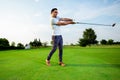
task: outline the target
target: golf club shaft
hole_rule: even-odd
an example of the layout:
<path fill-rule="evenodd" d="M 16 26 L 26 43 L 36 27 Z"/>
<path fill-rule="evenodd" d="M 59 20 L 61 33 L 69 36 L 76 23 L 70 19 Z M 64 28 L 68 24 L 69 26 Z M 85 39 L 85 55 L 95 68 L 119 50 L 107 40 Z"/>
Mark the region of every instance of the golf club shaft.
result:
<path fill-rule="evenodd" d="M 83 24 L 92 25 L 96 25 L 107 26 L 112 26 L 114 25 L 110 25 L 102 24 L 90 23 L 78 22 L 75 23 L 78 24 Z"/>

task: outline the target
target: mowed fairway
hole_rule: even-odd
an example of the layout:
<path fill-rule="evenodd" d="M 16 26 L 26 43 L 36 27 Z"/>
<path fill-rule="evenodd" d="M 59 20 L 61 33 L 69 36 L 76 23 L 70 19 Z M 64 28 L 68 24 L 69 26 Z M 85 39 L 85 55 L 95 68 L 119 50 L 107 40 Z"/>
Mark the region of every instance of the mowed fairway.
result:
<path fill-rule="evenodd" d="M 45 61 L 46 58 L 51 48 L 52 47 L 35 49 L 27 50 L 16 50 L 0 51 L 0 80 L 120 80 L 120 46 L 116 47 L 90 47 L 85 48 L 77 47 L 64 47 L 64 53 L 63 60 L 66 65 L 65 67 L 62 67 L 58 65 L 58 51 L 56 51 L 51 60 L 51 66 L 46 66 Z"/>

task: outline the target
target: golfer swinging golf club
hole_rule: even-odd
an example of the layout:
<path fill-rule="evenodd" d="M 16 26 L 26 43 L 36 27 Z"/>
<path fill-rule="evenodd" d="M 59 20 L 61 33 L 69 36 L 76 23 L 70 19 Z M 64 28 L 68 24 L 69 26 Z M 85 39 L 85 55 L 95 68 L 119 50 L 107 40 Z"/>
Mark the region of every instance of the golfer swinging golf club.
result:
<path fill-rule="evenodd" d="M 56 15 L 58 15 L 58 11 L 57 8 L 53 8 L 51 11 L 51 25 L 53 33 L 52 34 L 53 47 L 49 54 L 48 55 L 46 61 L 46 65 L 50 66 L 51 64 L 50 65 L 50 60 L 54 52 L 55 52 L 58 46 L 59 52 L 59 65 L 64 66 L 65 66 L 65 65 L 62 60 L 63 52 L 63 41 L 61 33 L 61 28 L 60 30 L 61 26 L 64 26 L 70 24 L 75 24 L 75 22 L 73 22 L 73 20 L 69 18 L 61 18 Z"/>

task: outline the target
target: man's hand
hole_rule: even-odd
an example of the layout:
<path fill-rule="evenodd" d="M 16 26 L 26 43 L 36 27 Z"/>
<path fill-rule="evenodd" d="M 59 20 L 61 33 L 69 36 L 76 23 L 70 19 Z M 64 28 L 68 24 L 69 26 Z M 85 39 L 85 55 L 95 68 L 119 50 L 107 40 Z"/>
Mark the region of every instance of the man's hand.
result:
<path fill-rule="evenodd" d="M 77 24 L 75 22 L 71 21 L 70 24 Z"/>

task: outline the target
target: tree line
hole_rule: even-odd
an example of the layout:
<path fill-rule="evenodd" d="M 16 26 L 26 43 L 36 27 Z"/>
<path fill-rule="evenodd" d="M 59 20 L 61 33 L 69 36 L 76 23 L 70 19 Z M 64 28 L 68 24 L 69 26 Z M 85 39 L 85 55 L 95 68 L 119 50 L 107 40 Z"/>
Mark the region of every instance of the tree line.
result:
<path fill-rule="evenodd" d="M 112 39 L 107 40 L 103 39 L 100 41 L 98 41 L 96 40 L 97 36 L 95 33 L 95 31 L 91 28 L 87 28 L 89 29 L 85 29 L 85 31 L 83 33 L 83 38 L 81 38 L 78 40 L 78 44 L 77 45 L 84 47 L 98 44 L 105 45 L 112 45 L 119 44 L 120 46 L 120 42 L 114 42 L 114 40 Z M 10 45 L 8 40 L 5 38 L 0 38 L 0 50 L 16 49 L 25 49 L 26 45 L 27 47 L 28 45 L 32 48 L 37 48 L 42 46 L 47 47 L 48 42 L 47 44 L 47 42 L 43 42 L 43 43 L 39 40 L 41 39 L 33 39 L 35 40 L 28 42 L 30 43 L 25 45 L 25 46 L 21 43 L 18 43 L 16 47 L 15 44 L 15 42 L 12 42 L 11 45 Z M 52 45 L 52 40 L 51 43 Z M 72 43 L 71 45 L 73 45 Z"/>
<path fill-rule="evenodd" d="M 15 42 L 12 42 L 11 45 L 10 45 L 8 40 L 5 38 L 0 38 L 0 50 L 6 50 L 19 49 L 25 49 L 26 46 L 30 45 L 30 47 L 34 48 L 42 46 L 43 46 L 47 47 L 44 45 L 48 44 L 45 42 L 42 44 L 40 40 L 39 38 L 39 40 L 35 39 L 34 40 L 29 42 L 30 43 L 25 45 L 21 43 L 16 44 L 18 45 L 16 46 L 15 47 Z"/>
<path fill-rule="evenodd" d="M 83 32 L 83 38 L 80 38 L 78 42 L 78 45 L 84 47 L 88 45 L 88 46 L 92 45 L 97 44 L 100 42 L 101 45 L 110 45 L 119 44 L 120 46 L 120 42 L 114 42 L 114 40 L 112 39 L 107 40 L 103 39 L 100 41 L 98 41 L 96 40 L 97 36 L 95 33 L 95 31 L 91 28 L 87 29 Z"/>

